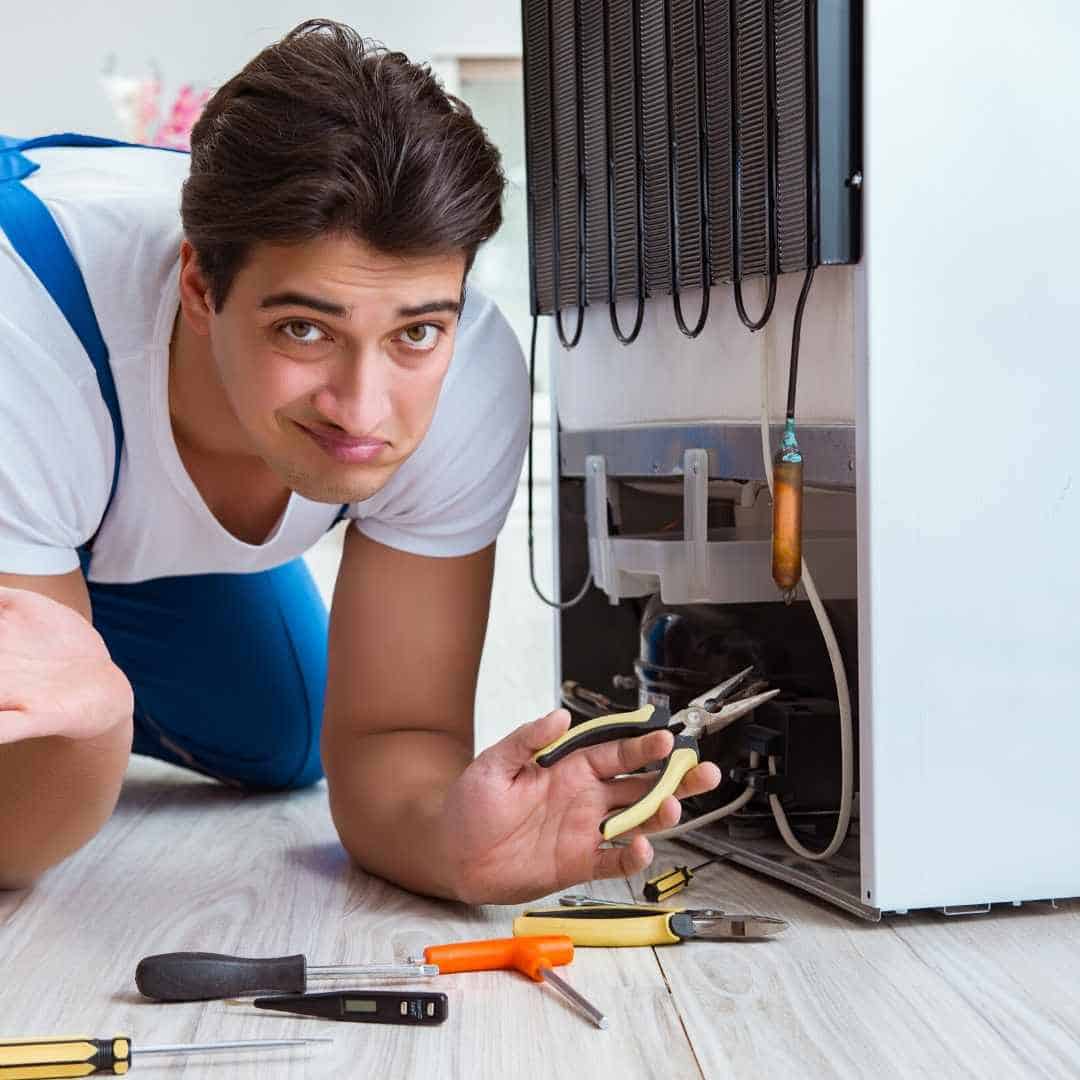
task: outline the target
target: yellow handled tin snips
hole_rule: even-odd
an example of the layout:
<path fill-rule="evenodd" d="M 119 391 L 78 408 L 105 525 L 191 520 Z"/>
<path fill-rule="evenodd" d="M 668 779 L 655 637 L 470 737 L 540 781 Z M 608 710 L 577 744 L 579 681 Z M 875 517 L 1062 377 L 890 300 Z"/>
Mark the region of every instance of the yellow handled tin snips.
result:
<path fill-rule="evenodd" d="M 559 934 L 569 937 L 575 946 L 619 947 L 673 944 L 692 939 L 733 941 L 765 939 L 777 935 L 787 928 L 787 921 L 771 916 L 730 913 L 716 909 L 685 909 L 648 905 L 579 901 L 572 905 L 549 909 L 526 910 L 514 920 L 513 931 L 516 936 Z M 567 897 L 560 901 L 565 904 L 575 898 Z"/>

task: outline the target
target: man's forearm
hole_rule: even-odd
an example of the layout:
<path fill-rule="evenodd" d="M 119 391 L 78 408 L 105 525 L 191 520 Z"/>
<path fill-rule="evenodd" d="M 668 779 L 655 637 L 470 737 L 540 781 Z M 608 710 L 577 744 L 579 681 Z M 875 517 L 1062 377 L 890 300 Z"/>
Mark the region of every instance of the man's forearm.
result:
<path fill-rule="evenodd" d="M 80 848 L 99 830 L 115 808 L 130 750 L 132 721 L 128 720 L 102 735 L 78 741 L 56 735 L 0 745 L 0 889 L 27 887 L 43 872 Z"/>
<path fill-rule="evenodd" d="M 323 756 L 329 784 L 331 812 L 343 846 L 362 867 L 415 892 L 458 900 L 462 868 L 456 861 L 455 843 L 444 826 L 443 807 L 447 791 L 468 765 L 472 756 L 468 747 L 445 732 L 423 731 L 397 731 L 336 739 L 324 737 Z"/>

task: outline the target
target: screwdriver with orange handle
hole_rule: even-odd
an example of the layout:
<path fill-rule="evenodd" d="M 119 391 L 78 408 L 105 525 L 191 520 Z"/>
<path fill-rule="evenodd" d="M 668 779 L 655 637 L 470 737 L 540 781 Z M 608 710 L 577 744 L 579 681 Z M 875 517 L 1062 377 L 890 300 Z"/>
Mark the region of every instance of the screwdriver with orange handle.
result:
<path fill-rule="evenodd" d="M 586 1015 L 601 1030 L 609 1025 L 606 1017 L 550 968 L 571 963 L 575 950 L 570 938 L 562 934 L 462 942 L 429 947 L 424 950 L 423 958 L 427 963 L 437 965 L 441 974 L 489 970 L 517 969 L 535 982 L 546 982 Z"/>
<path fill-rule="evenodd" d="M 12 1039 L 0 1039 L 0 1077 L 4 1080 L 47 1080 L 51 1078 L 83 1077 L 97 1074 L 120 1075 L 127 1074 L 135 1056 L 185 1054 L 226 1050 L 269 1049 L 332 1042 L 331 1038 L 317 1037 L 229 1041 L 217 1043 L 165 1045 L 134 1048 L 130 1037 L 120 1035 L 103 1039 L 79 1036 Z"/>

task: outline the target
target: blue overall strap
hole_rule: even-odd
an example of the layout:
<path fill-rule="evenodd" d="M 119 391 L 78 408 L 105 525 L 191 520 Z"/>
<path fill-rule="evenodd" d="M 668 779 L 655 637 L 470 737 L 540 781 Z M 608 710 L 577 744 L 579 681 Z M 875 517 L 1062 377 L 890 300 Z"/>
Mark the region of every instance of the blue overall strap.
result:
<path fill-rule="evenodd" d="M 82 274 L 58 226 L 44 203 L 21 181 L 41 167 L 21 154 L 19 150 L 48 146 L 126 145 L 112 140 L 66 134 L 21 141 L 0 136 L 0 225 L 17 253 L 40 281 L 71 327 L 93 364 L 101 394 L 112 421 L 115 451 L 113 473 L 109 496 L 110 504 L 117 487 L 123 441 L 123 430 L 118 398 L 108 358 L 108 351 L 95 315 Z"/>
<path fill-rule="evenodd" d="M 19 139 L 0 135 L 0 149 L 10 149 L 16 151 L 48 147 L 102 147 L 135 146 L 141 145 L 113 139 L 70 132 L 52 134 L 25 139 Z M 31 166 L 30 172 L 35 171 L 38 166 L 28 162 Z"/>

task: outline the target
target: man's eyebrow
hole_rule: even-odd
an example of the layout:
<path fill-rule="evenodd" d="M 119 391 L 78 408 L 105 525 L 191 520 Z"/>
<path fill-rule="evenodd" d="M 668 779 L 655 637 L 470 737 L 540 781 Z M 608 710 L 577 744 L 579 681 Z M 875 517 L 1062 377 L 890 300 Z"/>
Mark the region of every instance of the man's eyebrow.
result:
<path fill-rule="evenodd" d="M 266 296 L 259 302 L 259 309 L 265 309 L 283 306 L 303 306 L 335 317 L 346 318 L 349 313 L 347 308 L 328 300 L 294 291 L 287 291 Z M 446 299 L 427 302 L 419 305 L 401 307 L 396 311 L 399 318 L 411 318 L 444 311 L 459 316 L 462 304 L 458 301 Z"/>
<path fill-rule="evenodd" d="M 336 303 L 310 295 L 291 291 L 268 295 L 259 302 L 259 309 L 264 309 L 283 306 L 296 306 L 307 307 L 325 314 L 337 317 L 344 318 L 348 316 L 348 309 Z"/>
<path fill-rule="evenodd" d="M 461 302 L 452 300 L 436 300 L 412 307 L 402 307 L 398 309 L 397 316 L 404 318 L 410 318 L 438 312 L 448 312 L 460 316 Z"/>

